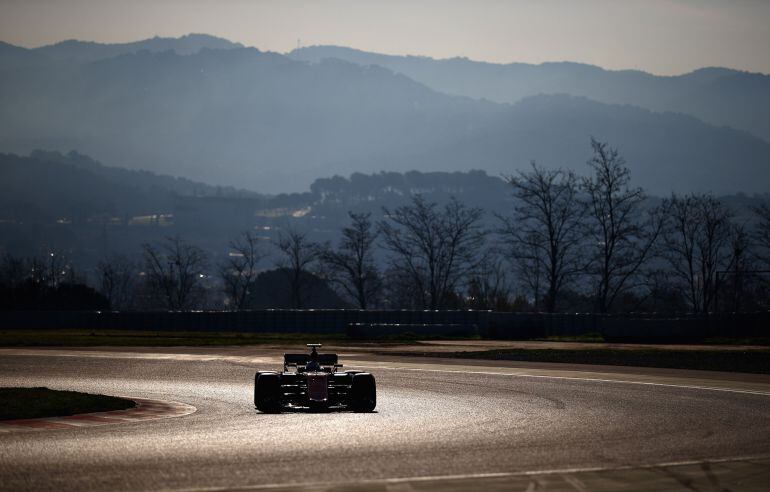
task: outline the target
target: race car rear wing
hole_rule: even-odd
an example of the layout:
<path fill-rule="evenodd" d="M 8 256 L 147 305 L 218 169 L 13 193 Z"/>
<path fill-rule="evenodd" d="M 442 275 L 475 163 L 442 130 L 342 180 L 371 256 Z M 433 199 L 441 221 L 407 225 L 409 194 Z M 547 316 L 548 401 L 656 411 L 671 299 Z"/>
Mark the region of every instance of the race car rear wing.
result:
<path fill-rule="evenodd" d="M 310 359 L 309 354 L 288 354 L 284 354 L 284 371 L 287 371 L 289 367 L 305 367 Z M 338 354 L 319 354 L 318 361 L 321 366 L 328 366 L 341 367 L 338 363 Z"/>

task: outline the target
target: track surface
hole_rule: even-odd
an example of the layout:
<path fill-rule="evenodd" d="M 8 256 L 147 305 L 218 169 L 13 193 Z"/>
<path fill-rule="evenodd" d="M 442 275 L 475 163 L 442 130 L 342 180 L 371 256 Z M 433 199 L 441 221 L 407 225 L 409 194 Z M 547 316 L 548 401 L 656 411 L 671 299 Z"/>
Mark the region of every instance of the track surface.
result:
<path fill-rule="evenodd" d="M 0 434 L 0 490 L 44 489 L 113 490 L 160 489 L 210 489 L 302 484 L 309 490 L 339 487 L 340 483 L 364 482 L 364 488 L 385 490 L 436 489 L 465 489 L 484 480 L 486 489 L 533 486 L 581 490 L 587 483 L 615 488 L 624 481 L 692 489 L 699 480 L 721 489 L 720 480 L 737 480 L 744 488 L 770 486 L 770 380 L 711 384 L 688 377 L 653 378 L 545 370 L 523 372 L 510 367 L 437 365 L 434 361 L 406 362 L 359 358 L 353 366 L 372 368 L 378 383 L 378 412 L 370 414 L 339 413 L 263 415 L 253 410 L 253 375 L 256 367 L 276 367 L 279 353 L 251 353 L 239 356 L 165 355 L 148 353 L 24 350 L 1 350 L 0 355 L 0 386 L 40 386 L 185 402 L 198 408 L 186 417 L 83 429 Z M 721 386 L 729 391 L 714 391 L 703 386 Z M 696 463 L 677 468 L 674 463 Z M 644 383 L 618 382 L 611 378 Z M 413 477 L 434 477 L 415 481 Z"/>

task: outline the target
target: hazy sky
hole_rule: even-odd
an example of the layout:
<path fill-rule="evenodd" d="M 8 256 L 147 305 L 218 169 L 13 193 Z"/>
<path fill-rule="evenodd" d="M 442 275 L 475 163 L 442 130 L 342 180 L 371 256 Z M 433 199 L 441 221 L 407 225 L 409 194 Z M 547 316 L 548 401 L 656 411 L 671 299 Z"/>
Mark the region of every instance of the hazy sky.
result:
<path fill-rule="evenodd" d="M 177 36 L 192 32 L 209 33 L 264 50 L 287 52 L 298 45 L 333 44 L 392 54 L 416 54 L 442 58 L 456 56 L 499 62 L 580 61 L 614 69 L 635 68 L 662 74 L 675 74 L 706 66 L 720 66 L 770 73 L 770 0 L 533 0 L 529 1 L 503 0 L 250 0 L 0 0 L 0 40 L 30 48 L 72 38 L 105 42 L 131 41 L 154 36 Z"/>

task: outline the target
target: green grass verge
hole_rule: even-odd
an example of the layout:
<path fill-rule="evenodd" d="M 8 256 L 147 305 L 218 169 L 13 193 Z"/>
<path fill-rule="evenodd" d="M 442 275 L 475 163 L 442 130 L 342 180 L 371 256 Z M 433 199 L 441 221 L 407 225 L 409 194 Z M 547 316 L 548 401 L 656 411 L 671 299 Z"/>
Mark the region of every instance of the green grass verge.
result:
<path fill-rule="evenodd" d="M 39 346 L 54 347 L 133 346 L 156 347 L 189 346 L 230 346 L 276 344 L 332 343 L 346 345 L 379 344 L 383 345 L 404 344 L 415 344 L 420 340 L 452 340 L 479 339 L 479 336 L 468 338 L 444 337 L 429 337 L 408 333 L 372 339 L 360 338 L 351 338 L 342 333 L 319 334 L 315 333 L 259 333 L 237 332 L 195 332 L 102 330 L 0 330 L 0 347 L 32 347 Z"/>
<path fill-rule="evenodd" d="M 762 350 L 741 351 L 737 350 L 706 350 L 606 349 L 587 349 L 583 350 L 561 349 L 505 349 L 500 350 L 457 352 L 427 352 L 423 353 L 405 352 L 396 354 L 406 356 L 420 356 L 515 361 L 606 365 L 686 369 L 770 374 L 770 351 Z"/>
<path fill-rule="evenodd" d="M 334 342 L 347 339 L 341 334 L 274 333 L 195 332 L 141 331 L 111 330 L 2 330 L 0 334 L 0 346 L 11 347 L 60 346 L 149 346 L 153 347 L 251 345 L 285 343 Z"/>
<path fill-rule="evenodd" d="M 0 420 L 26 419 L 73 415 L 75 414 L 121 410 L 135 407 L 135 403 L 130 400 L 110 396 L 89 394 L 70 391 L 60 391 L 40 387 L 36 388 L 0 388 Z"/>

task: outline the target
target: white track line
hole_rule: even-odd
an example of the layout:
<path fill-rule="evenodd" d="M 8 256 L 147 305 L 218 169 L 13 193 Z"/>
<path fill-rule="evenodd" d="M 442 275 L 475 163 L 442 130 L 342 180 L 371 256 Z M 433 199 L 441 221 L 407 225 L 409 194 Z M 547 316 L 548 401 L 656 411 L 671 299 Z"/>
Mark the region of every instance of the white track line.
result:
<path fill-rule="evenodd" d="M 715 464 L 740 461 L 770 459 L 770 455 L 754 455 L 750 456 L 699 460 L 691 460 L 640 465 L 626 465 L 611 467 L 581 467 L 532 471 L 485 473 L 430 476 L 405 477 L 365 480 L 350 482 L 315 482 L 253 485 L 253 486 L 246 485 L 233 487 L 212 487 L 173 489 L 166 489 L 180 492 L 214 492 L 228 490 L 264 490 L 285 488 L 287 489 L 309 487 L 319 488 L 349 485 L 357 485 L 396 484 L 414 482 L 445 481 L 475 479 L 504 478 L 583 473 L 622 471 L 699 465 L 704 463 Z"/>
<path fill-rule="evenodd" d="M 583 377 L 567 376 L 538 375 L 522 373 L 515 373 L 487 371 L 433 369 L 402 367 L 371 366 L 360 364 L 351 364 L 352 367 L 357 367 L 381 370 L 446 373 L 487 375 L 551 379 L 582 381 L 608 383 L 629 384 L 655 386 L 726 392 L 766 396 L 770 396 L 770 391 L 765 391 L 741 389 L 718 387 L 655 382 Z"/>

